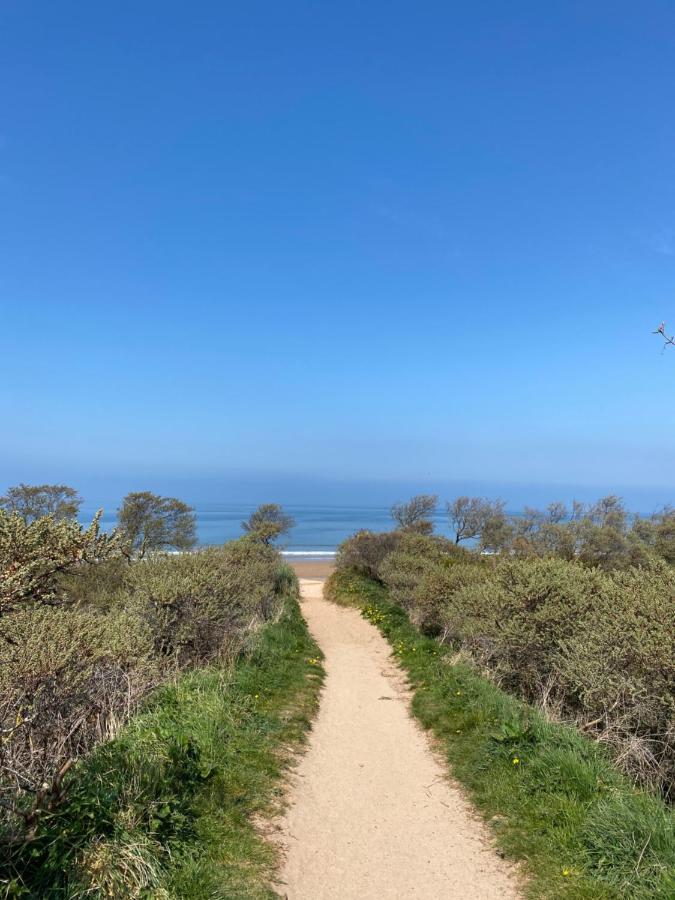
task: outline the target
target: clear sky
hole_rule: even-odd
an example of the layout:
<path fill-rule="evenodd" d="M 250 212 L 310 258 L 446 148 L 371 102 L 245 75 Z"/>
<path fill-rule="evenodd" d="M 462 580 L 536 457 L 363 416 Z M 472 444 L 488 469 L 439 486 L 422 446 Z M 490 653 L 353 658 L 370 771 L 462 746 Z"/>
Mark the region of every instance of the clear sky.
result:
<path fill-rule="evenodd" d="M 626 493 L 643 486 L 667 500 L 675 500 L 675 353 L 664 353 L 650 331 L 663 319 L 675 321 L 675 4 L 668 2 L 350 2 L 60 2 L 5 0 L 0 7 L 0 483 L 65 479 L 93 494 L 158 485 L 205 497 L 284 482 L 287 497 L 323 491 L 354 500 L 363 484 L 508 484 L 602 486 Z"/>

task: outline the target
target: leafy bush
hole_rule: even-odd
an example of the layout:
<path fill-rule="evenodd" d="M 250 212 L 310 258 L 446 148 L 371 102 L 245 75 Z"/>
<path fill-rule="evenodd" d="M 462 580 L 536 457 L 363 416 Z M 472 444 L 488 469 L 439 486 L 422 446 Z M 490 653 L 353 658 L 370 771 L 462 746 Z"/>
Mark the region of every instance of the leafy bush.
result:
<path fill-rule="evenodd" d="M 152 659 L 153 642 L 149 627 L 132 611 L 118 610 L 105 616 L 83 609 L 37 607 L 24 609 L 0 621 L 0 771 L 2 775 L 1 790 L 4 802 L 22 811 L 28 828 L 35 822 L 36 810 L 52 805 L 57 798 L 52 784 L 65 765 L 111 735 L 136 707 L 139 699 L 157 680 L 158 670 Z"/>
<path fill-rule="evenodd" d="M 449 636 L 471 646 L 473 650 L 482 649 L 484 662 L 491 665 L 506 685 L 531 699 L 541 697 L 549 688 L 557 675 L 561 646 L 577 634 L 580 622 L 603 590 L 605 580 L 600 573 L 577 564 L 555 559 L 509 560 L 496 566 L 490 579 L 462 587 L 449 604 L 450 615 L 446 622 Z"/>
<path fill-rule="evenodd" d="M 385 532 L 379 533 L 368 530 L 361 530 L 343 542 L 338 548 L 336 562 L 337 568 L 352 569 L 372 578 L 379 579 L 381 566 L 386 557 L 396 549 L 402 537 L 402 532 Z"/>
<path fill-rule="evenodd" d="M 574 635 L 563 643 L 558 664 L 559 684 L 567 707 L 573 710 L 607 742 L 611 744 L 628 769 L 645 779 L 671 786 L 675 781 L 675 590 L 671 568 L 663 562 L 649 568 L 613 573 L 611 578 L 606 578 L 602 590 L 581 621 Z"/>
<path fill-rule="evenodd" d="M 118 536 L 100 533 L 100 512 L 96 515 L 89 528 L 85 529 L 78 523 L 69 519 L 58 520 L 49 516 L 27 521 L 18 513 L 10 513 L 0 510 L 0 616 L 11 612 L 23 604 L 34 603 L 54 604 L 65 600 L 62 577 L 120 553 Z"/>
<path fill-rule="evenodd" d="M 220 548 L 213 548 L 192 554 L 156 558 L 130 567 L 127 581 L 129 593 L 145 608 L 154 635 L 156 652 L 165 657 L 172 656 L 180 666 L 207 661 L 233 649 L 238 649 L 246 631 L 269 618 L 275 612 L 277 601 L 278 554 L 268 546 L 244 538 Z"/>

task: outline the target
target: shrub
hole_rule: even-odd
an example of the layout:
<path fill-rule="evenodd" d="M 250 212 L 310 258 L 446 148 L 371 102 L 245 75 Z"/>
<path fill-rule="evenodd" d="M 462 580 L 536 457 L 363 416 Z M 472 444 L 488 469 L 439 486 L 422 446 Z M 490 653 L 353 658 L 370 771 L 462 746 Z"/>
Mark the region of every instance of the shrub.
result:
<path fill-rule="evenodd" d="M 120 546 L 118 537 L 100 532 L 100 512 L 96 515 L 89 528 L 85 529 L 75 521 L 55 519 L 49 516 L 27 522 L 17 513 L 8 514 L 0 509 L 0 616 L 11 612 L 24 604 L 35 603 L 55 604 L 65 599 L 62 579 L 64 574 L 71 573 L 119 554 Z"/>
<path fill-rule="evenodd" d="M 415 610 L 412 619 L 425 633 L 442 636 L 447 639 L 450 620 L 449 611 L 458 592 L 467 587 L 481 584 L 490 578 L 492 567 L 483 558 L 467 555 L 467 559 L 446 558 L 438 563 L 426 566 L 413 590 Z"/>
<path fill-rule="evenodd" d="M 468 610 L 464 626 L 488 653 L 499 675 L 510 688 L 518 690 L 527 698 L 538 699 L 549 690 L 557 674 L 560 648 L 578 633 L 580 619 L 585 616 L 603 590 L 605 580 L 601 574 L 577 564 L 555 559 L 506 561 L 496 567 L 494 577 L 488 581 L 461 589 L 454 602 Z"/>
<path fill-rule="evenodd" d="M 470 553 L 444 538 L 410 533 L 401 534 L 396 551 L 388 555 L 380 566 L 381 579 L 388 588 L 392 599 L 410 613 L 415 622 L 429 632 L 437 631 L 440 624 L 438 613 L 440 609 L 435 599 L 427 591 L 422 599 L 419 591 L 420 585 L 435 572 L 443 572 L 473 558 Z"/>
<path fill-rule="evenodd" d="M 628 768 L 643 780 L 672 784 L 675 776 L 675 696 L 672 691 L 675 680 L 675 588 L 670 567 L 663 562 L 648 568 L 613 573 L 574 633 L 563 644 L 558 662 L 559 677 L 566 704 L 615 748 Z"/>
<path fill-rule="evenodd" d="M 402 532 L 383 532 L 379 533 L 366 530 L 361 530 L 341 543 L 338 549 L 336 560 L 337 568 L 346 569 L 352 569 L 371 578 L 380 579 L 380 568 L 385 558 L 397 548 L 402 537 Z"/>
<path fill-rule="evenodd" d="M 406 571 L 400 554 L 392 555 L 385 566 L 398 567 L 388 576 L 392 598 L 408 608 L 416 621 L 440 631 L 443 639 L 468 652 L 478 664 L 487 668 L 507 688 L 529 700 L 545 704 L 611 744 L 624 768 L 644 783 L 660 784 L 667 792 L 675 774 L 675 608 L 672 569 L 661 561 L 642 568 L 607 572 L 559 559 L 502 560 L 496 566 L 459 564 L 450 566 L 410 560 Z"/>
<path fill-rule="evenodd" d="M 171 655 L 179 666 L 207 661 L 239 647 L 246 630 L 269 618 L 277 607 L 278 554 L 268 546 L 245 539 L 192 554 L 153 558 L 130 567 L 127 582 L 129 592 L 145 609 L 154 635 L 156 652 L 165 657 Z"/>
<path fill-rule="evenodd" d="M 135 709 L 140 698 L 157 679 L 157 669 L 151 659 L 153 642 L 149 629 L 133 612 L 121 610 L 104 616 L 96 612 L 77 609 L 35 607 L 22 610 L 0 621 L 0 726 L 3 732 L 0 747 L 0 771 L 2 775 L 2 793 L 6 802 L 24 809 L 30 791 L 31 805 L 27 815 L 55 800 L 53 782 L 63 766 L 115 732 L 118 726 Z"/>

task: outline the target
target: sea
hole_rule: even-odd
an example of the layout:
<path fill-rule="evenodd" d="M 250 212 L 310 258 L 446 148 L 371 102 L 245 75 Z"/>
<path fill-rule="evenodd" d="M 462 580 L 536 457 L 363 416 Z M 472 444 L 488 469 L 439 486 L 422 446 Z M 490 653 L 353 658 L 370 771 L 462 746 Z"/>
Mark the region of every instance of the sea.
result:
<path fill-rule="evenodd" d="M 369 529 L 375 531 L 386 531 L 394 527 L 388 507 L 366 506 L 340 506 L 284 505 L 284 510 L 294 518 L 296 524 L 292 530 L 278 541 L 279 548 L 284 555 L 296 559 L 331 559 L 342 541 L 360 529 Z M 195 505 L 198 542 L 200 546 L 219 545 L 243 534 L 241 524 L 255 508 L 255 504 L 208 503 Z M 448 521 L 442 511 L 438 510 L 434 517 L 436 533 L 449 535 Z M 104 510 L 101 525 L 106 530 L 111 530 L 116 525 L 116 511 Z M 83 523 L 90 522 L 96 510 L 87 507 L 80 512 L 80 519 Z"/>

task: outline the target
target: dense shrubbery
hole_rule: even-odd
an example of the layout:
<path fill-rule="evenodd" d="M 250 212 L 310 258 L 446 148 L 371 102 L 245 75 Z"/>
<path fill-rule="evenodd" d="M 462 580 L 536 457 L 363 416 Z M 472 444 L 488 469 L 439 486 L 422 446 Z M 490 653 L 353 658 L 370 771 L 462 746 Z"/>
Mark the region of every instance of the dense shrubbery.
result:
<path fill-rule="evenodd" d="M 279 557 L 273 549 L 246 537 L 221 547 L 184 555 L 158 555 L 128 564 L 117 539 L 99 533 L 97 519 L 88 530 L 74 522 L 47 517 L 27 522 L 17 514 L 0 512 L 0 824 L 6 841 L 24 840 L 32 835 L 40 820 L 61 803 L 63 776 L 74 760 L 117 732 L 149 690 L 184 668 L 220 660 L 239 651 L 257 626 L 278 612 L 282 590 L 288 586 L 280 572 Z"/>
<path fill-rule="evenodd" d="M 672 519 L 669 514 L 645 527 L 649 541 L 639 538 L 637 526 L 628 534 L 621 512 L 612 504 L 573 528 L 585 537 L 568 559 L 568 525 L 547 519 L 529 533 L 538 550 L 526 553 L 523 545 L 491 556 L 460 549 L 441 538 L 397 532 L 380 535 L 361 532 L 341 545 L 337 566 L 354 569 L 385 584 L 392 600 L 404 608 L 420 629 L 461 650 L 512 692 L 546 707 L 554 715 L 576 721 L 580 727 L 611 745 L 624 768 L 645 783 L 656 784 L 670 794 L 675 776 L 675 587 L 672 568 L 655 551 L 657 540 L 668 549 Z"/>

